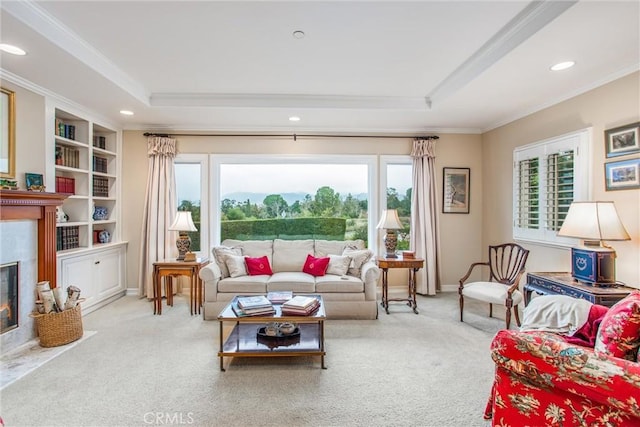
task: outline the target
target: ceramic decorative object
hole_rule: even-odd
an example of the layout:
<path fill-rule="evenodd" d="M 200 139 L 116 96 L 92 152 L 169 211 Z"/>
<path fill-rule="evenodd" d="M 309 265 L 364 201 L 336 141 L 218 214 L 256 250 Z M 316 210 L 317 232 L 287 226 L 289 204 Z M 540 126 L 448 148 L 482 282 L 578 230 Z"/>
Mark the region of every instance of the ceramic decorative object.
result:
<path fill-rule="evenodd" d="M 64 223 L 68 221 L 69 220 L 69 216 L 63 211 L 62 207 L 58 206 L 56 208 L 56 222 L 59 223 Z"/>
<path fill-rule="evenodd" d="M 108 219 L 108 210 L 106 207 L 100 206 L 95 206 L 94 208 L 93 219 L 96 220 L 104 220 Z"/>
<path fill-rule="evenodd" d="M 287 335 L 291 334 L 295 331 L 296 327 L 295 323 L 288 322 L 284 322 L 279 325 L 279 329 L 280 331 L 283 335 Z"/>
<path fill-rule="evenodd" d="M 102 230 L 99 234 L 99 242 L 102 243 L 109 243 L 111 237 L 109 232 L 106 230 Z"/>

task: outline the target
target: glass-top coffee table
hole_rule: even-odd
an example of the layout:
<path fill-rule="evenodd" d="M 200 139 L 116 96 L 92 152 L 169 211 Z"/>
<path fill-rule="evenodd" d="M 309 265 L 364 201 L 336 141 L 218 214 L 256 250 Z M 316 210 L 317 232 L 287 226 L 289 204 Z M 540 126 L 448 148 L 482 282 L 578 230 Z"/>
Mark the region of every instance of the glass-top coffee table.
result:
<path fill-rule="evenodd" d="M 236 296 L 222 311 L 218 316 L 220 328 L 219 339 L 219 348 L 220 370 L 225 372 L 224 363 L 224 357 L 262 357 L 305 356 L 321 356 L 321 369 L 326 369 L 324 361 L 325 354 L 324 337 L 324 323 L 326 316 L 322 295 L 306 295 L 319 299 L 319 307 L 315 312 L 307 316 L 291 315 L 283 315 L 281 304 L 273 304 L 276 314 L 251 316 L 238 316 L 233 307 L 237 308 L 237 299 L 241 296 Z M 291 322 L 297 325 L 296 335 L 288 336 L 265 336 L 264 331 L 266 325 L 274 322 L 279 323 Z M 223 325 L 229 322 L 235 323 L 229 334 L 225 337 Z"/>

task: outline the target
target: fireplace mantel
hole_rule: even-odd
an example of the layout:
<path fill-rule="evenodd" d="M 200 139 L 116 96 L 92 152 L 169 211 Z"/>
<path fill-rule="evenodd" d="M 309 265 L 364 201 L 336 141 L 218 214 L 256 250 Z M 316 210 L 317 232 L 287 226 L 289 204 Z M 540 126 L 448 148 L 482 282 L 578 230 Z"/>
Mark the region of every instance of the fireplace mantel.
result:
<path fill-rule="evenodd" d="M 57 273 L 56 268 L 56 207 L 61 205 L 68 196 L 67 194 L 40 192 L 12 190 L 0 190 L 0 220 L 37 220 L 38 236 L 38 281 L 48 280 L 52 288 L 56 286 Z"/>

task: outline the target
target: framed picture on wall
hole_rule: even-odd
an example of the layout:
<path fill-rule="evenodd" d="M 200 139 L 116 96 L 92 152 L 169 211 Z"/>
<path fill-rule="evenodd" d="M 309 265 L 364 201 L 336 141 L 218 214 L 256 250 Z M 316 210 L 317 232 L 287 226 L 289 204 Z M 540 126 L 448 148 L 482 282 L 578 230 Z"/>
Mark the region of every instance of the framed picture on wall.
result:
<path fill-rule="evenodd" d="M 15 170 L 15 93 L 5 88 L 0 88 L 0 114 L 1 118 L 0 131 L 0 178 L 14 178 Z"/>
<path fill-rule="evenodd" d="M 32 191 L 44 191 L 43 176 L 42 174 L 29 173 L 25 173 L 25 179 L 27 190 Z"/>
<path fill-rule="evenodd" d="M 636 159 L 627 160 L 605 163 L 605 185 L 606 191 L 618 190 L 635 189 L 640 188 L 640 158 Z"/>
<path fill-rule="evenodd" d="M 640 152 L 640 141 L 639 137 L 640 129 L 640 122 L 611 129 L 605 131 L 606 157 L 609 158 Z"/>
<path fill-rule="evenodd" d="M 468 214 L 470 205 L 470 168 L 461 168 L 443 167 L 443 213 L 455 213 Z"/>

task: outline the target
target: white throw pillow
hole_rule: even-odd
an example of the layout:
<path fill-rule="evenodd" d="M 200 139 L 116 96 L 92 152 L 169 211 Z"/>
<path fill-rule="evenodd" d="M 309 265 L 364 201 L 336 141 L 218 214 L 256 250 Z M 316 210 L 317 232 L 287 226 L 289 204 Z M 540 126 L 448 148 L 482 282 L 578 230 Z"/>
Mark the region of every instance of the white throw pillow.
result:
<path fill-rule="evenodd" d="M 225 261 L 229 271 L 230 277 L 236 277 L 245 276 L 248 274 L 246 268 L 245 260 L 243 256 L 231 255 L 225 255 Z"/>
<path fill-rule="evenodd" d="M 348 256 L 333 255 L 329 255 L 329 263 L 325 274 L 341 275 L 339 276 L 346 275 L 349 267 L 351 263 L 351 258 Z"/>
<path fill-rule="evenodd" d="M 222 279 L 230 276 L 228 268 L 226 264 L 226 259 L 225 259 L 227 255 L 242 255 L 242 250 L 239 248 L 223 246 L 218 246 L 213 248 L 213 252 L 215 260 L 221 271 Z"/>
<path fill-rule="evenodd" d="M 349 248 L 345 248 L 342 255 L 350 257 L 351 261 L 347 274 L 357 277 L 360 277 L 361 273 L 361 269 L 363 265 L 373 257 L 373 252 L 367 249 L 361 250 L 357 250 Z"/>

